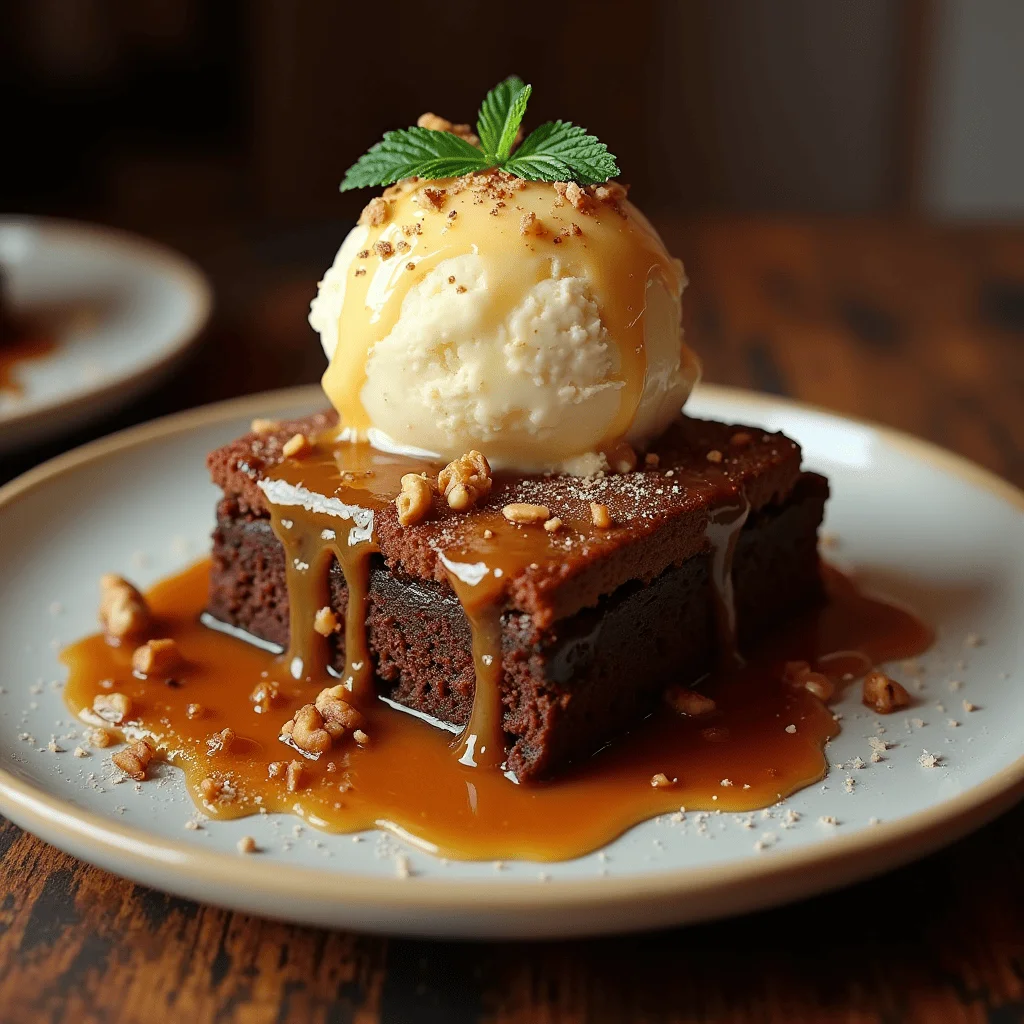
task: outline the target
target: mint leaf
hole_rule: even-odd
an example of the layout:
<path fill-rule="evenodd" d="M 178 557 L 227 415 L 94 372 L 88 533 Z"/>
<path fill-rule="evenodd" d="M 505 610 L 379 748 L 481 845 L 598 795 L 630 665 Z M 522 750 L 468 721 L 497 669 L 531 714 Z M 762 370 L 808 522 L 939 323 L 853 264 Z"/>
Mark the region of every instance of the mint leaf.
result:
<path fill-rule="evenodd" d="M 541 125 L 524 140 L 514 155 L 503 163 L 504 169 L 525 179 L 543 181 L 572 180 L 582 184 L 601 183 L 620 173 L 614 158 L 608 151 L 606 145 L 580 127 L 569 122 L 559 120 Z"/>
<path fill-rule="evenodd" d="M 496 159 L 498 154 L 508 115 L 516 98 L 524 88 L 524 83 L 518 76 L 512 75 L 488 92 L 479 110 L 477 124 L 477 133 L 484 151 Z"/>
<path fill-rule="evenodd" d="M 480 148 L 453 134 L 417 127 L 389 132 L 347 171 L 340 190 L 387 185 L 408 177 L 435 179 L 459 176 L 496 167 L 531 181 L 574 181 L 581 184 L 599 184 L 620 173 L 614 157 L 601 142 L 573 123 L 560 120 L 546 123 L 530 133 L 513 155 L 512 150 L 533 89 L 516 76 L 510 76 L 487 94 L 478 114 L 477 132 L 481 142 Z"/>
<path fill-rule="evenodd" d="M 479 148 L 453 134 L 416 127 L 389 132 L 348 170 L 340 187 L 342 191 L 365 187 L 389 185 L 401 179 L 414 176 L 430 179 L 453 177 L 484 169 L 493 165 Z"/>

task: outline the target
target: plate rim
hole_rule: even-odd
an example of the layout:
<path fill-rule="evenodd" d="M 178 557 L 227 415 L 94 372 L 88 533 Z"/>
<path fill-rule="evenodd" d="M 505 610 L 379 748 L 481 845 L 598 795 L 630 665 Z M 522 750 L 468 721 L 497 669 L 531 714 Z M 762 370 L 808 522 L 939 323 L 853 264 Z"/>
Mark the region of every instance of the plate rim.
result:
<path fill-rule="evenodd" d="M 290 914 L 273 906 L 304 907 L 312 891 L 326 910 L 438 912 L 478 917 L 489 912 L 549 912 L 656 901 L 679 910 L 661 923 L 718 916 L 711 897 L 733 904 L 725 913 L 754 909 L 843 885 L 898 866 L 943 846 L 996 817 L 1024 796 L 1024 754 L 1009 765 L 956 796 L 909 815 L 799 849 L 773 851 L 769 857 L 740 859 L 728 864 L 668 869 L 620 877 L 532 880 L 402 878 L 317 869 L 202 848 L 119 823 L 54 796 L 0 766 L 0 812 L 21 827 L 80 858 L 127 877 L 209 902 L 245 909 L 259 901 L 259 913 L 312 921 L 309 912 Z M 244 396 L 180 412 L 112 434 L 55 457 L 0 487 L 0 511 L 64 472 L 138 446 L 231 419 L 325 401 L 318 385 L 307 385 Z M 870 428 L 887 442 L 989 492 L 1024 513 L 1024 491 L 964 457 L 900 431 L 803 402 L 720 385 L 702 384 L 699 391 L 709 399 L 745 403 L 755 409 L 781 406 Z M 650 926 L 643 920 L 583 931 L 625 930 Z M 536 923 L 521 934 L 555 934 Z M 471 932 L 506 934 L 500 927 Z M 315 886 L 327 877 L 332 884 L 324 890 Z M 797 878 L 810 867 L 813 878 Z M 566 924 L 565 934 L 579 931 Z"/>
<path fill-rule="evenodd" d="M 0 426 L 31 431 L 56 410 L 67 412 L 69 421 L 82 409 L 103 401 L 106 396 L 117 397 L 128 386 L 135 393 L 170 370 L 196 344 L 209 321 L 214 305 L 214 294 L 211 282 L 198 264 L 174 248 L 140 234 L 119 228 L 68 218 L 14 214 L 0 215 L 0 230 L 20 227 L 58 232 L 67 237 L 98 240 L 112 245 L 129 258 L 142 255 L 150 268 L 158 268 L 166 278 L 175 280 L 189 299 L 191 308 L 182 328 L 169 339 L 165 352 L 128 373 L 121 372 L 114 379 L 97 386 L 84 381 L 60 395 L 41 401 L 28 400 L 0 411 Z"/>

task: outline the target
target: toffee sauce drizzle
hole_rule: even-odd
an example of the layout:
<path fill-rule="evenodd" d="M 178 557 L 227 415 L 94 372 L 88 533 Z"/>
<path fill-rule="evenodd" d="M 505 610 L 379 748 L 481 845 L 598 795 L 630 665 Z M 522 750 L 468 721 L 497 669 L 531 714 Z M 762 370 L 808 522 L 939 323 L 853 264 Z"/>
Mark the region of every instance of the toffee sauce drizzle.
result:
<path fill-rule="evenodd" d="M 861 675 L 879 661 L 915 656 L 931 643 L 931 632 L 907 612 L 863 595 L 834 570 L 826 570 L 829 603 L 773 636 L 745 665 L 736 655 L 730 581 L 732 554 L 750 506 L 726 477 L 711 483 L 715 497 L 707 529 L 719 631 L 731 654 L 703 687 L 718 703 L 713 715 L 692 719 L 664 709 L 555 782 L 516 786 L 503 775 L 501 619 L 509 581 L 518 569 L 553 553 L 553 539 L 538 526 L 516 527 L 495 511 L 474 518 L 473 531 L 454 532 L 438 557 L 472 627 L 477 689 L 470 719 L 457 738 L 377 701 L 366 635 L 366 599 L 371 559 L 377 551 L 373 516 L 393 500 L 405 472 L 436 473 L 437 467 L 347 442 L 341 445 L 319 444 L 305 460 L 287 460 L 263 486 L 286 555 L 292 639 L 283 657 L 199 623 L 206 599 L 207 562 L 158 584 L 148 595 L 159 635 L 175 638 L 186 660 L 170 686 L 131 674 L 131 649 L 112 646 L 101 636 L 88 637 L 63 652 L 71 674 L 64 694 L 71 710 L 86 722 L 101 724 L 90 709 L 96 694 L 115 691 L 128 695 L 133 705 L 124 736 L 148 735 L 167 760 L 181 767 L 197 804 L 212 818 L 230 818 L 263 811 L 295 812 L 317 827 L 343 832 L 383 826 L 433 852 L 450 857 L 557 860 L 589 853 L 639 821 L 680 807 L 742 811 L 765 806 L 821 778 L 827 767 L 821 748 L 839 730 L 831 712 L 811 694 L 781 684 L 781 667 L 785 660 L 807 659 L 839 682 L 844 674 Z M 308 761 L 279 741 L 281 724 L 338 678 L 331 668 L 337 640 L 314 632 L 316 610 L 333 604 L 328 572 L 336 559 L 346 582 L 344 683 L 366 717 L 370 744 L 363 749 L 350 742 Z M 268 764 L 289 759 L 303 761 L 302 783 L 293 792 Z M 230 751 L 211 740 L 226 726 L 236 734 Z M 586 533 L 593 525 L 563 516 L 569 529 Z M 665 789 L 651 785 L 656 773 L 672 781 Z M 218 796 L 210 798 L 204 781 L 216 780 Z"/>
<path fill-rule="evenodd" d="M 293 677 L 318 687 L 333 685 L 336 679 L 328 675 L 332 652 L 329 639 L 316 632 L 313 625 L 317 610 L 332 606 L 328 574 L 336 559 L 348 589 L 344 626 L 346 665 L 341 679 L 361 709 L 375 700 L 374 673 L 367 640 L 366 609 L 371 555 L 379 551 L 374 530 L 374 515 L 399 493 L 401 474 L 421 471 L 435 477 L 438 467 L 428 462 L 379 452 L 363 442 L 333 441 L 329 436 L 314 446 L 313 453 L 299 460 L 286 460 L 260 483 L 270 507 L 273 531 L 284 547 L 290 612 L 290 641 L 285 660 Z M 437 553 L 471 628 L 475 686 L 471 716 L 454 745 L 458 762 L 469 767 L 505 768 L 506 741 L 503 729 L 501 619 L 509 583 L 525 566 L 552 558 L 551 537 L 538 525 L 517 527 L 494 510 L 475 515 L 471 530 L 463 530 Z M 710 568 L 719 646 L 724 665 L 739 665 L 731 568 L 737 540 L 751 508 L 745 494 L 722 473 L 706 474 L 693 485 L 712 489 L 713 496 L 704 535 L 711 552 Z M 590 521 L 566 514 L 566 528 L 585 537 L 598 530 Z"/>

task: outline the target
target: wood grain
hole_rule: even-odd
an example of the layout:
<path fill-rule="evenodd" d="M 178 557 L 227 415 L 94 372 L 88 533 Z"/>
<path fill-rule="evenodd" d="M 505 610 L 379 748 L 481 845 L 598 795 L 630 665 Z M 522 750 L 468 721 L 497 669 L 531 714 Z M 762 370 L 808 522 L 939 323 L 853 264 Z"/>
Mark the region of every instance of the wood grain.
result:
<path fill-rule="evenodd" d="M 923 862 L 831 896 L 736 920 L 630 938 L 520 945 L 417 942 L 379 939 L 280 924 L 208 908 L 139 887 L 77 862 L 0 820 L 0 1022 L 180 1020 L 194 1022 L 330 1021 L 357 1024 L 583 1024 L 668 1022 L 983 1022 L 1003 1024 L 1024 1020 L 1024 809 L 1018 808 L 982 831 Z M 693 279 L 687 299 L 688 334 L 706 362 L 706 379 L 776 392 L 891 424 L 959 451 L 1021 485 L 1024 481 L 1024 229 L 953 229 L 876 221 L 715 219 L 664 224 L 665 233 Z M 223 302 L 207 343 L 176 379 L 146 400 L 69 443 L 154 415 L 233 394 L 316 379 L 323 363 L 302 317 L 314 282 L 326 259 L 321 242 L 290 237 L 253 247 L 240 231 L 233 242 L 175 238 L 212 270 Z M 0 462 L 0 479 L 10 477 L 67 442 Z"/>

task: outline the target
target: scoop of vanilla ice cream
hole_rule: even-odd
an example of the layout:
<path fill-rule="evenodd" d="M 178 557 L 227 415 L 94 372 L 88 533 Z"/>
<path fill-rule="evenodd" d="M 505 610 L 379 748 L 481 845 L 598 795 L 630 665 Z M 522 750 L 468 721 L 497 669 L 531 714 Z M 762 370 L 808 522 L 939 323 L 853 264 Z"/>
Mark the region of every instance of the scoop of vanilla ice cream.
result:
<path fill-rule="evenodd" d="M 552 185 L 525 184 L 514 198 L 520 206 L 540 207 L 551 226 L 530 245 L 517 215 L 501 246 L 491 246 L 480 231 L 496 232 L 501 218 L 490 216 L 443 228 L 453 245 L 438 237 L 426 265 L 403 260 L 417 249 L 401 240 L 419 241 L 430 218 L 452 212 L 415 209 L 392 212 L 395 254 L 375 261 L 382 234 L 364 223 L 351 231 L 320 285 L 308 317 L 333 365 L 339 346 L 362 343 L 348 336 L 362 325 L 352 317 L 352 288 L 365 287 L 361 312 L 368 331 L 378 333 L 361 363 L 364 374 L 358 390 L 366 437 L 379 449 L 432 454 L 447 461 L 475 447 L 497 468 L 589 474 L 607 466 L 605 452 L 610 438 L 642 448 L 678 416 L 699 372 L 695 359 L 681 342 L 680 301 L 685 279 L 639 211 L 628 210 L 663 253 L 670 272 L 648 265 L 593 268 L 615 257 L 613 237 L 604 254 L 594 218 L 602 213 L 620 220 L 623 212 L 592 209 L 585 217 L 566 205 L 566 223 L 583 220 L 582 235 L 555 246 Z M 637 338 L 642 344 L 641 381 L 635 381 L 626 429 L 616 429 L 637 363 Z M 606 283 L 615 273 L 640 277 L 626 298 Z M 642 334 L 617 338 L 610 321 L 633 328 L 640 320 Z M 636 309 L 615 309 L 616 317 L 601 314 L 635 296 Z M 402 234 L 403 212 L 422 232 Z M 382 328 L 381 324 L 401 285 L 400 303 Z M 460 220 L 474 210 L 450 200 Z M 564 258 L 575 243 L 579 258 Z M 335 401 L 345 422 L 344 401 Z"/>

